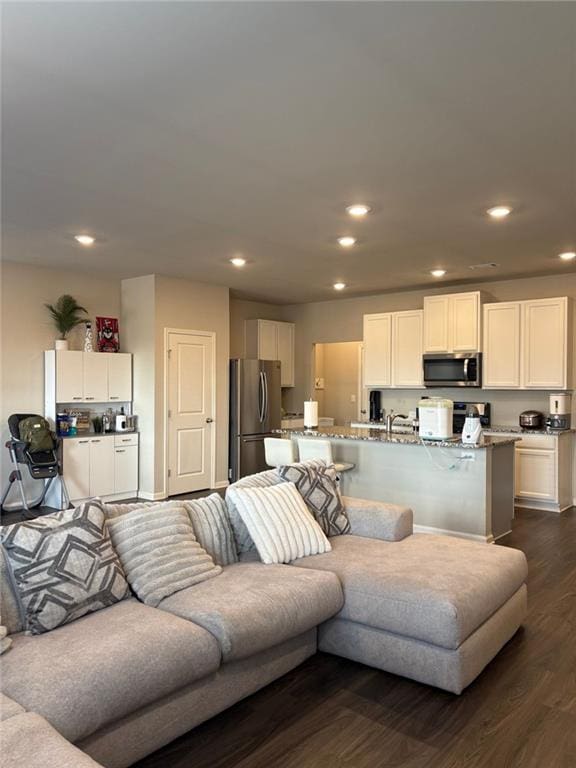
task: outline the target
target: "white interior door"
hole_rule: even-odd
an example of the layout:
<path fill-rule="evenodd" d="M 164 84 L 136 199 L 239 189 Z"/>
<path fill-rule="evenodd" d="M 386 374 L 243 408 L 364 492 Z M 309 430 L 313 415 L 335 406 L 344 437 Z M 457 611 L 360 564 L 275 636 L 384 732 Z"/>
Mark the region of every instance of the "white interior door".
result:
<path fill-rule="evenodd" d="M 168 340 L 168 494 L 175 495 L 205 489 L 211 487 L 212 473 L 212 443 L 214 439 L 213 411 L 214 393 L 213 369 L 214 349 L 213 336 L 192 333 L 169 332 Z"/>

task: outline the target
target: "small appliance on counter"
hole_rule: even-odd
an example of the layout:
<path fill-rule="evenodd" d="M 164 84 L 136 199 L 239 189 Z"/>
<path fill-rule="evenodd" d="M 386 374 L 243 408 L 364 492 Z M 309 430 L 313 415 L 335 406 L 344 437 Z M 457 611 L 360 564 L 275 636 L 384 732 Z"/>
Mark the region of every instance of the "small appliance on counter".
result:
<path fill-rule="evenodd" d="M 462 444 L 475 445 L 479 443 L 482 436 L 482 425 L 479 410 L 474 404 L 469 404 L 467 410 L 462 432 Z"/>
<path fill-rule="evenodd" d="M 419 435 L 422 439 L 431 440 L 444 440 L 452 438 L 453 434 L 453 401 L 440 397 L 422 398 L 418 404 Z"/>
<path fill-rule="evenodd" d="M 454 401 L 453 408 L 453 430 L 455 434 L 459 434 L 463 432 L 465 421 L 467 417 L 469 407 L 474 405 L 479 415 L 481 425 L 484 429 L 491 426 L 491 406 L 489 402 L 474 402 Z"/>
<path fill-rule="evenodd" d="M 132 415 L 128 415 L 124 413 L 124 408 L 121 408 L 120 413 L 116 414 L 115 421 L 115 432 L 130 432 L 135 431 L 136 427 L 136 416 Z"/>
<path fill-rule="evenodd" d="M 519 416 L 519 426 L 525 429 L 534 429 L 532 430 L 542 429 L 544 425 L 544 414 L 535 410 L 525 410 Z"/>
<path fill-rule="evenodd" d="M 549 414 L 546 420 L 546 425 L 549 429 L 559 431 L 566 430 L 571 428 L 571 395 L 568 393 L 554 393 L 550 395 Z"/>
<path fill-rule="evenodd" d="M 382 422 L 381 392 L 378 390 L 371 390 L 369 396 L 369 418 L 370 422 Z"/>

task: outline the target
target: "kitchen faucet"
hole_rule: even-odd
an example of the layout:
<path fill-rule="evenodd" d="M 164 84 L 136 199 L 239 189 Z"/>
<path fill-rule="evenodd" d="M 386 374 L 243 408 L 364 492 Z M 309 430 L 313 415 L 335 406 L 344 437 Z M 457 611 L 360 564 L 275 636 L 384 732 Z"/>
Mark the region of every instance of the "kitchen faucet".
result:
<path fill-rule="evenodd" d="M 394 422 L 396 418 L 401 418 L 406 419 L 407 417 L 403 414 L 395 414 L 391 411 L 386 417 L 386 432 L 391 433 L 393 429 Z"/>

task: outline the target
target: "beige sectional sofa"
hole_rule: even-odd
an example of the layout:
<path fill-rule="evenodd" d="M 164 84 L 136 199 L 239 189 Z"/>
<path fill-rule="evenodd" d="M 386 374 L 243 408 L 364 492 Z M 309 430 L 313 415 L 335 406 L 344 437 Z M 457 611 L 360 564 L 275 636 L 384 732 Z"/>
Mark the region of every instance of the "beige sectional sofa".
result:
<path fill-rule="evenodd" d="M 165 598 L 156 609 L 131 598 L 34 638 L 12 629 L 12 648 L 2 656 L 2 686 L 8 743 L 32 729 L 47 751 L 63 749 L 63 738 L 88 755 L 85 762 L 64 756 L 58 765 L 94 765 L 90 758 L 109 768 L 124 768 L 291 670 L 320 649 L 458 693 L 473 680 L 520 626 L 526 611 L 526 561 L 521 551 L 449 538 L 413 535 L 411 510 L 375 502 L 344 499 L 353 534 L 331 538 L 332 551 L 283 565 L 263 565 L 252 552 L 242 552 L 241 561 L 225 567 L 220 575 Z M 25 768 L 21 751 L 11 745 L 5 768 Z M 2 591 L 11 621 L 10 588 L 2 572 Z"/>

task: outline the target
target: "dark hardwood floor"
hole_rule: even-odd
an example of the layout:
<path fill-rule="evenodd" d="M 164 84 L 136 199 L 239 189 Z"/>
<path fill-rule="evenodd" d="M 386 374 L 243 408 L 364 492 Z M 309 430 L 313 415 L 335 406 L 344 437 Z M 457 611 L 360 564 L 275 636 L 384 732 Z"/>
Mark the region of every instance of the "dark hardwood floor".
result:
<path fill-rule="evenodd" d="M 292 672 L 137 764 L 137 768 L 517 768 L 576 768 L 576 508 L 561 515 L 527 510 L 519 511 L 512 533 L 498 543 L 523 549 L 529 560 L 529 615 L 525 625 L 481 675 L 460 697 L 329 655 L 318 654 Z"/>

